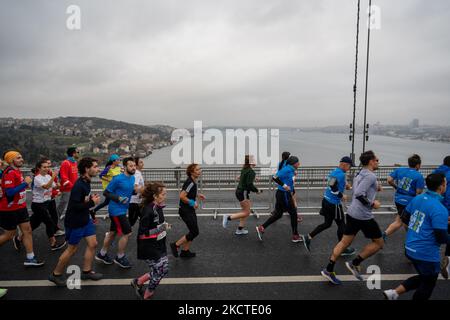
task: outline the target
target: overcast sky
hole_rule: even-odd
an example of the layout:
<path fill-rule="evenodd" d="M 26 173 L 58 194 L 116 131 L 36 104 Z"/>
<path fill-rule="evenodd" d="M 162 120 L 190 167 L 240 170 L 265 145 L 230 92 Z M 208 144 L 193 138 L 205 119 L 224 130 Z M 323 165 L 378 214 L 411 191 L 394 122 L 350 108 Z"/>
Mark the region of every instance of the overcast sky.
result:
<path fill-rule="evenodd" d="M 343 125 L 351 122 L 353 103 L 352 91 L 355 53 L 356 0 L 188 0 L 111 1 L 107 0 L 47 0 L 0 0 L 0 116 L 25 117 L 94 116 L 143 124 L 166 124 L 178 127 L 192 127 L 194 120 L 203 120 L 205 126 L 308 126 Z M 450 0 L 374 0 L 373 4 L 381 8 L 381 30 L 372 30 L 368 115 L 369 123 L 405 124 L 418 117 L 423 123 L 449 125 L 450 119 Z M 361 123 L 363 114 L 367 0 L 362 0 L 361 19 L 359 91 L 357 116 Z M 66 8 L 75 3 L 81 8 L 81 30 L 71 31 L 66 28 Z"/>

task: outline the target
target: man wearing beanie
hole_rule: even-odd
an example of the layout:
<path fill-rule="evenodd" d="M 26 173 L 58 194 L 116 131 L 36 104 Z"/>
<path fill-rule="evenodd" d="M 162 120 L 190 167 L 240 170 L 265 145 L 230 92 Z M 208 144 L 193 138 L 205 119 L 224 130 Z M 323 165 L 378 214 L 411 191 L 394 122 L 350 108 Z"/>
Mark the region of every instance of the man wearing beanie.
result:
<path fill-rule="evenodd" d="M 70 197 L 70 193 L 74 185 L 78 178 L 78 174 L 77 161 L 79 158 L 79 150 L 75 147 L 69 147 L 67 150 L 67 159 L 62 162 L 59 173 L 61 186 L 60 188 L 61 194 L 59 203 L 57 209 L 60 219 L 64 219 L 64 213 L 67 207 L 68 202 Z"/>
<path fill-rule="evenodd" d="M 282 169 L 278 171 L 277 175 L 272 178 L 279 185 L 276 194 L 276 201 L 275 208 L 268 220 L 263 224 L 256 227 L 257 234 L 260 241 L 262 241 L 262 236 L 268 226 L 269 226 L 276 221 L 281 218 L 284 212 L 288 212 L 290 216 L 293 236 L 292 237 L 292 242 L 300 242 L 301 239 L 298 233 L 297 209 L 293 201 L 292 192 L 294 189 L 294 182 L 293 178 L 297 169 L 300 165 L 298 157 L 294 156 L 290 156 L 286 161 L 286 165 Z"/>
<path fill-rule="evenodd" d="M 4 229 L 4 233 L 0 235 L 0 246 L 15 237 L 18 226 L 22 233 L 22 241 L 26 250 L 26 259 L 24 263 L 25 267 L 37 267 L 41 266 L 45 263 L 38 260 L 33 251 L 32 232 L 26 202 L 26 189 L 30 186 L 32 179 L 28 176 L 24 178 L 20 169 L 24 165 L 24 160 L 21 154 L 17 151 L 8 151 L 3 155 L 4 161 L 8 164 L 4 170 L 1 183 L 2 195 L 0 201 L 0 227 Z"/>

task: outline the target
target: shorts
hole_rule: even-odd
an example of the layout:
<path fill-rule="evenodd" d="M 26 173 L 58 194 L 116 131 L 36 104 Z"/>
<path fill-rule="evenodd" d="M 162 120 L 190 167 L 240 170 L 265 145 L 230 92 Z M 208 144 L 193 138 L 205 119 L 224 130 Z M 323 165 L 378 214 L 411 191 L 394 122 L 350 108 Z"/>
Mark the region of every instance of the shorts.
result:
<path fill-rule="evenodd" d="M 120 236 L 122 235 L 126 235 L 131 234 L 132 230 L 131 226 L 128 219 L 127 218 L 125 213 L 124 215 L 116 216 L 110 216 L 111 221 L 110 230 L 110 231 L 115 232 Z"/>
<path fill-rule="evenodd" d="M 239 202 L 241 202 L 247 199 L 248 200 L 250 199 L 249 195 L 250 193 L 249 191 L 245 191 L 237 189 L 235 193 L 236 197 Z"/>
<path fill-rule="evenodd" d="M 95 235 L 96 235 L 96 228 L 91 219 L 89 219 L 89 221 L 87 225 L 83 227 L 79 228 L 70 228 L 66 226 L 65 230 L 65 234 L 66 240 L 67 241 L 69 245 L 78 245 L 83 238 L 89 237 Z"/>
<path fill-rule="evenodd" d="M 324 198 L 322 201 L 322 206 L 320 211 L 320 215 L 324 216 L 326 218 L 331 218 L 334 220 L 339 221 L 343 221 L 345 222 L 344 210 L 343 209 L 342 204 L 333 204 L 328 201 Z"/>
<path fill-rule="evenodd" d="M 369 239 L 378 239 L 382 238 L 382 232 L 378 224 L 374 219 L 366 220 L 362 220 L 356 219 L 347 214 L 346 225 L 344 232 L 344 235 L 356 235 L 360 231 L 362 231 L 365 237 Z"/>
<path fill-rule="evenodd" d="M 398 203 L 395 203 L 397 210 L 397 214 L 401 217 L 403 213 L 404 209 L 405 211 L 406 206 Z"/>
<path fill-rule="evenodd" d="M 18 225 L 31 221 L 28 212 L 26 208 L 25 208 L 14 211 L 1 211 L 0 214 L 0 227 L 7 231 L 17 230 L 16 229 Z"/>

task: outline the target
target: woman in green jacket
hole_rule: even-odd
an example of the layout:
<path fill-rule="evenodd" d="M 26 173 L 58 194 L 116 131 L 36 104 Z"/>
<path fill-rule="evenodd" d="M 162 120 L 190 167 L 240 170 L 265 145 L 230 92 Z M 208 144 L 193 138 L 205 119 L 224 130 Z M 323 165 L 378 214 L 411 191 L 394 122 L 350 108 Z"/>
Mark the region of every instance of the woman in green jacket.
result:
<path fill-rule="evenodd" d="M 248 230 L 244 228 L 247 217 L 251 214 L 251 203 L 249 195 L 252 191 L 259 194 L 263 191 L 257 189 L 254 184 L 255 179 L 256 175 L 253 169 L 256 165 L 256 163 L 253 156 L 247 155 L 245 157 L 245 163 L 241 171 L 239 182 L 238 186 L 236 190 L 236 197 L 240 204 L 242 210 L 239 212 L 231 215 L 227 215 L 227 214 L 223 216 L 223 227 L 227 228 L 229 221 L 235 220 L 239 219 L 240 221 L 238 228 L 235 232 L 235 235 L 244 235 L 248 234 Z"/>

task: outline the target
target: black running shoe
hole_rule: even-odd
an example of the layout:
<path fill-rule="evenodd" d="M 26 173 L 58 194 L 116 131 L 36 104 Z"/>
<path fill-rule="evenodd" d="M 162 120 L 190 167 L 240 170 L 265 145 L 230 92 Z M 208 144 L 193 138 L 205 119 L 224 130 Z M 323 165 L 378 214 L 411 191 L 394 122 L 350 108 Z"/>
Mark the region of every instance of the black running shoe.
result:
<path fill-rule="evenodd" d="M 170 246 L 172 253 L 174 257 L 179 257 L 178 248 L 176 244 L 177 243 L 171 243 Z"/>
<path fill-rule="evenodd" d="M 22 244 L 17 235 L 15 235 L 12 240 L 13 242 L 14 247 L 16 251 L 20 252 Z"/>
<path fill-rule="evenodd" d="M 196 253 L 192 252 L 188 250 L 187 251 L 183 250 L 182 250 L 180 254 L 180 257 L 183 258 L 192 258 L 196 256 Z"/>
<path fill-rule="evenodd" d="M 144 296 L 144 292 L 145 290 L 143 285 L 139 285 L 138 283 L 138 279 L 136 278 L 131 281 L 131 286 L 134 288 L 136 296 L 140 299 L 142 300 Z"/>

